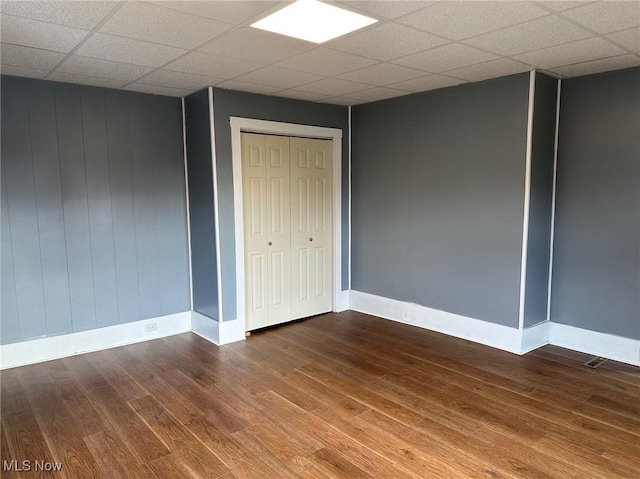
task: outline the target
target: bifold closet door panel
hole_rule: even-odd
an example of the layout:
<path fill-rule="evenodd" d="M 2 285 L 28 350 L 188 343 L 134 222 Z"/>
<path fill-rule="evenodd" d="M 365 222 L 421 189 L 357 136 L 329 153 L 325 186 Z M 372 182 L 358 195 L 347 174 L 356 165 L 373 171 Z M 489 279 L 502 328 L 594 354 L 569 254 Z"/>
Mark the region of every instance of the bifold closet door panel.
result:
<path fill-rule="evenodd" d="M 242 133 L 243 161 L 243 188 L 245 239 L 245 254 L 247 317 L 247 329 L 254 329 L 291 320 L 291 257 L 290 234 L 290 188 L 289 137 L 284 137 Z"/>
<path fill-rule="evenodd" d="M 265 136 L 266 142 L 266 174 L 267 196 L 267 223 L 268 247 L 267 268 L 269 276 L 267 289 L 269 310 L 269 324 L 276 324 L 291 320 L 291 237 L 290 218 L 291 214 L 290 205 L 290 163 L 289 138 L 280 136 Z"/>
<path fill-rule="evenodd" d="M 245 266 L 245 290 L 247 325 L 248 330 L 269 326 L 269 310 L 267 300 L 268 269 L 267 262 L 268 247 L 267 220 L 266 156 L 266 141 L 263 135 L 242 133 L 243 196 L 244 216 Z"/>
<path fill-rule="evenodd" d="M 330 140 L 325 140 L 302 138 L 291 138 L 291 234 L 292 268 L 292 320 L 331 311 L 332 307 L 332 223 L 332 144 Z"/>

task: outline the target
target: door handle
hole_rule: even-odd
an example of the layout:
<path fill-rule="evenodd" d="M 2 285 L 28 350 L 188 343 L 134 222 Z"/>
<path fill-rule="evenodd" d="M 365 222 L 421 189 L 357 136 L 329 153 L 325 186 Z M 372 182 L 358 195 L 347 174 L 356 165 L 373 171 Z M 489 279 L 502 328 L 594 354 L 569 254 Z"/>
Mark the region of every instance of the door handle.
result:
<path fill-rule="evenodd" d="M 310 236 L 309 241 L 312 242 L 313 240 L 312 236 L 311 238 Z"/>
<path fill-rule="evenodd" d="M 273 243 L 270 241 L 268 242 L 268 246 L 272 246 Z"/>

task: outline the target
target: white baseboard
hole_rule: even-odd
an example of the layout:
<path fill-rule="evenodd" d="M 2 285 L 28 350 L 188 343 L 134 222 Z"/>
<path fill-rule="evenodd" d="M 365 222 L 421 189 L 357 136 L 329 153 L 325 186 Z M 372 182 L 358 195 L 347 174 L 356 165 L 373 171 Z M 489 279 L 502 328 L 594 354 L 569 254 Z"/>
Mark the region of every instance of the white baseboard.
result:
<path fill-rule="evenodd" d="M 56 359 L 135 343 L 183 333 L 191 331 L 191 312 L 184 312 L 175 314 L 80 332 L 8 344 L 0 346 L 0 369 L 4 369 Z M 146 332 L 144 326 L 155 323 L 157 327 L 154 331 Z"/>
<path fill-rule="evenodd" d="M 340 291 L 336 298 L 334 312 L 341 312 L 346 311 L 350 309 L 350 290 Z"/>
<path fill-rule="evenodd" d="M 547 344 L 549 344 L 549 330 L 550 324 L 548 320 L 530 327 L 526 328 L 522 331 L 521 348 L 520 353 L 524 354 Z"/>
<path fill-rule="evenodd" d="M 521 332 L 517 329 L 426 307 L 417 304 L 404 302 L 351 290 L 351 309 L 357 311 L 446 334 L 490 346 L 521 355 Z"/>
<path fill-rule="evenodd" d="M 221 323 L 197 312 L 192 311 L 192 331 L 207 340 L 217 345 L 222 345 L 227 344 L 245 339 L 245 326 L 243 322 L 239 320 L 227 321 Z"/>
<path fill-rule="evenodd" d="M 356 291 L 351 291 L 351 309 L 360 312 L 424 328 L 493 347 L 521 355 L 545 345 L 549 344 L 630 364 L 640 366 L 640 340 L 632 339 L 588 330 L 546 321 L 521 331 L 515 328 L 511 328 L 414 304 L 391 299 Z"/>
<path fill-rule="evenodd" d="M 219 323 L 215 320 L 195 311 L 191 311 L 192 332 L 217 345 L 219 344 Z"/>
<path fill-rule="evenodd" d="M 231 321 L 227 321 L 220 323 L 219 332 L 219 345 L 222 345 L 244 340 L 245 340 L 246 336 L 246 330 L 244 321 L 237 319 Z"/>
<path fill-rule="evenodd" d="M 550 325 L 549 336 L 551 344 L 565 348 L 574 350 L 638 366 L 640 366 L 640 340 L 632 339 L 604 333 L 596 332 L 584 329 L 552 322 Z"/>

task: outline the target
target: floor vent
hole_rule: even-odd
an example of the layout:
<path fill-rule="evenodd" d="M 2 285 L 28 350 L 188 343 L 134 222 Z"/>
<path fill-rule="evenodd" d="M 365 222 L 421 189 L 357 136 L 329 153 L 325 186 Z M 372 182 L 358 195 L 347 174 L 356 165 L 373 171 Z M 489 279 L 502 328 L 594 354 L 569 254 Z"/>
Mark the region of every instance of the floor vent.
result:
<path fill-rule="evenodd" d="M 607 361 L 607 359 L 602 357 L 595 357 L 584 363 L 584 366 L 595 369 L 596 368 L 600 366 L 605 362 Z"/>

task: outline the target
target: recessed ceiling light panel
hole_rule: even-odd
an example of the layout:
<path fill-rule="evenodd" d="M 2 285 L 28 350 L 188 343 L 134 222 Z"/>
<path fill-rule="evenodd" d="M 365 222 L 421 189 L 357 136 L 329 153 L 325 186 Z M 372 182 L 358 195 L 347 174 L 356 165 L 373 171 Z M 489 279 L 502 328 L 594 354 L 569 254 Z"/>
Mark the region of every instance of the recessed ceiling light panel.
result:
<path fill-rule="evenodd" d="M 252 24 L 253 27 L 288 36 L 316 43 L 322 43 L 377 22 L 375 19 L 313 0 L 299 0 L 290 5 Z"/>

